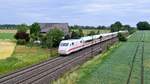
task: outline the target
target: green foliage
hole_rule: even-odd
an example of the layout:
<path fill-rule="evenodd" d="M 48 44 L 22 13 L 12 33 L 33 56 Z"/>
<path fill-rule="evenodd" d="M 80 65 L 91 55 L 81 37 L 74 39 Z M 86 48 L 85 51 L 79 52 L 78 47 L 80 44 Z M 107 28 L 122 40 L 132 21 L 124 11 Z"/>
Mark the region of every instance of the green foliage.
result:
<path fill-rule="evenodd" d="M 88 36 L 95 35 L 97 34 L 93 31 L 90 31 L 88 35 Z"/>
<path fill-rule="evenodd" d="M 17 45 L 12 56 L 6 59 L 2 60 L 0 60 L 0 75 L 3 74 L 4 74 L 8 73 L 13 72 L 24 67 L 30 66 L 34 64 L 36 64 L 40 62 L 45 61 L 45 60 L 50 59 L 55 56 L 59 56 L 57 54 L 57 49 L 54 49 L 52 50 L 53 54 L 54 55 L 50 55 L 49 50 L 47 49 L 33 46 L 32 48 L 30 47 L 19 45 Z"/>
<path fill-rule="evenodd" d="M 38 35 L 40 33 L 41 29 L 39 24 L 37 23 L 33 23 L 30 28 L 30 34 Z"/>
<path fill-rule="evenodd" d="M 68 35 L 65 35 L 64 40 L 66 40 L 71 39 L 70 35 L 66 34 Z"/>
<path fill-rule="evenodd" d="M 111 32 L 115 32 L 121 30 L 123 26 L 121 22 L 118 21 L 116 22 L 115 23 L 111 25 Z"/>
<path fill-rule="evenodd" d="M 17 41 L 17 43 L 22 45 L 26 44 L 29 40 L 30 38 L 28 33 L 24 32 L 18 32 L 14 35 L 16 36 L 14 36 Z"/>
<path fill-rule="evenodd" d="M 83 30 L 81 29 L 79 29 L 79 33 L 80 37 L 83 37 L 84 35 Z"/>
<path fill-rule="evenodd" d="M 120 41 L 127 41 L 126 35 L 125 37 L 122 33 L 118 33 L 119 42 Z"/>
<path fill-rule="evenodd" d="M 137 29 L 142 30 L 150 30 L 150 24 L 148 22 L 144 21 L 142 22 L 137 23 Z"/>
<path fill-rule="evenodd" d="M 28 32 L 26 31 L 30 28 L 25 24 L 20 24 L 22 25 L 18 25 L 17 28 L 17 32 Z"/>
<path fill-rule="evenodd" d="M 76 31 L 77 32 L 73 31 L 72 30 L 71 37 L 72 39 L 76 39 L 80 38 L 80 34 Z"/>
<path fill-rule="evenodd" d="M 40 37 L 40 33 L 41 29 L 39 24 L 37 23 L 33 23 L 30 27 L 30 32 L 31 42 L 36 41 L 34 40 L 39 40 L 40 39 L 39 35 Z"/>
<path fill-rule="evenodd" d="M 21 45 L 25 45 L 27 43 L 25 39 L 18 39 L 17 42 L 17 44 Z"/>
<path fill-rule="evenodd" d="M 57 47 L 62 39 L 64 35 L 64 33 L 60 30 L 56 28 L 54 29 L 52 29 L 47 33 L 46 38 L 47 38 L 46 41 L 47 47 L 51 48 L 52 47 Z"/>
<path fill-rule="evenodd" d="M 14 34 L 12 33 L 0 33 L 0 39 L 6 40 L 4 39 L 14 40 Z"/>

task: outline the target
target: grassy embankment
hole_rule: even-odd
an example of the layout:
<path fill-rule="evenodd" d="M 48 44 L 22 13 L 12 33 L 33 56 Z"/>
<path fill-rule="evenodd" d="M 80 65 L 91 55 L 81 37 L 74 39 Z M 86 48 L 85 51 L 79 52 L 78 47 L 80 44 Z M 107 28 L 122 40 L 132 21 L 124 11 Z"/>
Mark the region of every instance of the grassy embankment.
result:
<path fill-rule="evenodd" d="M 53 54 L 51 57 L 50 53 L 50 50 L 48 49 L 41 48 L 36 46 L 30 47 L 26 46 L 16 45 L 14 38 L 13 38 L 15 33 L 12 33 L 10 30 L 9 33 L 6 29 L 5 32 L 3 29 L 3 32 L 0 32 L 0 75 L 3 74 L 9 73 L 21 68 L 32 65 L 33 64 L 39 63 L 39 62 L 55 57 L 53 56 L 57 56 L 57 49 L 53 49 Z M 2 54 L 5 55 L 5 59 L 4 56 L 2 56 Z M 0 31 L 2 31 L 1 29 Z"/>
<path fill-rule="evenodd" d="M 106 54 L 97 56 L 92 60 L 86 63 L 79 69 L 71 73 L 66 74 L 65 76 L 55 82 L 54 84 L 126 84 L 129 74 L 129 72 L 131 68 L 131 62 L 137 47 L 138 43 L 140 43 L 140 37 L 143 33 L 143 32 L 139 31 L 138 31 L 130 37 L 128 42 L 124 43 L 120 43 L 120 46 L 116 46 L 118 47 L 114 49 L 110 49 Z M 144 78 L 145 84 L 148 84 L 150 81 L 150 65 L 149 67 L 150 61 L 150 55 L 149 57 L 150 51 L 149 53 L 150 47 L 150 31 L 144 31 L 144 51 Z M 141 74 L 140 75 L 141 65 L 141 45 L 138 50 L 133 69 L 133 74 L 132 72 L 130 83 L 132 84 L 136 84 L 140 83 L 141 78 L 140 80 Z"/>

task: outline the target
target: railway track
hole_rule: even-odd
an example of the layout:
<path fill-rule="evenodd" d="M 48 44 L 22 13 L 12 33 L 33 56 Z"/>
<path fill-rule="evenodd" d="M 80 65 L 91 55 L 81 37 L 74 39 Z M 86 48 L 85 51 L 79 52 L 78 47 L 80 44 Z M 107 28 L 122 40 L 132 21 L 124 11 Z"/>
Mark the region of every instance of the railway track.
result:
<path fill-rule="evenodd" d="M 45 62 L 39 63 L 41 64 L 34 65 L 31 67 L 29 67 L 25 69 L 20 70 L 16 72 L 9 74 L 5 76 L 0 77 L 0 84 L 48 84 L 52 83 L 53 80 L 55 80 L 61 76 L 66 72 L 72 69 L 72 68 L 82 64 L 88 60 L 92 57 L 100 53 L 101 51 L 101 47 L 98 46 L 101 44 L 103 44 L 108 45 L 104 43 L 106 42 L 100 42 L 102 43 L 96 44 L 87 48 L 83 49 L 78 52 L 72 54 L 68 56 L 63 56 L 62 58 L 62 56 L 49 60 L 48 60 Z M 108 40 L 108 41 L 112 41 L 110 40 L 112 39 Z M 106 47 L 105 45 L 104 47 Z"/>

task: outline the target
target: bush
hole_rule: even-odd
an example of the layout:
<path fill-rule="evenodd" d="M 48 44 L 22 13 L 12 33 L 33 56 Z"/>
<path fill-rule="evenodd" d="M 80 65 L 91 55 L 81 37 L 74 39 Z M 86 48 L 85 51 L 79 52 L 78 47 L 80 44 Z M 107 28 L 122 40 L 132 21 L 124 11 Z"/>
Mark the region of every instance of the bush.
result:
<path fill-rule="evenodd" d="M 17 32 L 15 36 L 14 36 L 16 40 L 21 39 L 23 39 L 28 42 L 30 38 L 29 39 L 29 34 L 25 32 Z"/>
<path fill-rule="evenodd" d="M 97 34 L 93 31 L 90 31 L 88 35 L 89 36 L 95 35 Z"/>
<path fill-rule="evenodd" d="M 127 39 L 122 33 L 118 33 L 119 42 L 120 41 L 126 42 L 127 40 Z"/>
<path fill-rule="evenodd" d="M 71 36 L 72 39 L 79 39 L 80 38 L 80 34 L 78 32 L 72 31 Z"/>
<path fill-rule="evenodd" d="M 71 39 L 70 35 L 66 34 L 68 35 L 65 35 L 64 40 L 66 40 Z"/>
<path fill-rule="evenodd" d="M 17 44 L 24 45 L 27 43 L 25 39 L 18 39 L 17 42 Z"/>

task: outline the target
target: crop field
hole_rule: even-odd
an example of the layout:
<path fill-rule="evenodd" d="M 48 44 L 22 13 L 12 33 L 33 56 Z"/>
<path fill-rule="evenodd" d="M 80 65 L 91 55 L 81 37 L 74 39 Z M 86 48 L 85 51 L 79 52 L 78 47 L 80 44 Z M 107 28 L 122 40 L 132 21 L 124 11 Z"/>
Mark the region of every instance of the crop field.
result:
<path fill-rule="evenodd" d="M 129 38 L 129 41 L 125 43 L 122 43 L 120 47 L 110 54 L 109 55 L 107 59 L 102 63 L 97 65 L 97 68 L 91 73 L 85 77 L 79 80 L 78 84 L 94 84 L 92 83 L 101 84 L 136 84 L 140 84 L 140 83 L 144 84 L 148 84 L 150 81 L 150 60 L 149 52 L 150 38 L 150 31 L 138 31 Z M 142 42 L 143 41 L 145 42 Z"/>
<path fill-rule="evenodd" d="M 81 67 L 79 70 L 75 71 L 59 80 L 55 83 L 53 84 L 60 84 L 58 83 L 65 84 L 149 84 L 150 82 L 150 51 L 149 53 L 150 47 L 150 31 L 138 31 L 132 35 L 127 42 L 120 43 L 118 47 L 108 52 L 106 56 L 98 56 L 97 60 L 95 60 L 88 62 L 82 66 Z M 70 80 L 72 81 L 67 81 Z"/>
<path fill-rule="evenodd" d="M 0 33 L 0 40 L 14 40 L 14 33 Z"/>
<path fill-rule="evenodd" d="M 17 31 L 18 30 L 6 29 L 0 29 L 0 33 L 14 33 L 14 35 Z"/>
<path fill-rule="evenodd" d="M 6 58 L 11 56 L 15 48 L 16 44 L 14 40 L 14 33 L 12 33 L 6 32 L 6 29 L 4 33 L 4 29 L 2 33 L 2 30 L 0 30 L 0 59 L 6 59 Z"/>
<path fill-rule="evenodd" d="M 0 59 L 7 59 L 5 58 L 10 57 L 13 52 L 13 51 L 15 48 L 16 43 L 12 42 L 6 42 L 8 41 L 4 42 L 1 42 L 0 40 Z"/>
<path fill-rule="evenodd" d="M 110 30 L 106 30 L 94 29 L 83 29 L 83 33 L 86 35 L 90 33 L 92 31 L 94 31 L 96 34 L 99 30 L 100 33 L 106 33 L 110 32 Z M 70 31 L 78 31 L 78 29 L 73 29 Z"/>
<path fill-rule="evenodd" d="M 50 53 L 50 50 L 46 49 L 44 49 L 37 47 L 32 47 L 32 48 L 30 47 L 17 45 L 14 51 L 14 52 L 11 57 L 6 58 L 8 59 L 0 60 L 0 74 L 3 74 L 11 72 L 16 70 L 30 65 L 35 64 L 48 59 L 52 58 L 53 56 L 57 56 L 57 49 L 53 49 L 53 53 L 52 51 L 53 55 L 51 57 Z"/>

